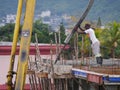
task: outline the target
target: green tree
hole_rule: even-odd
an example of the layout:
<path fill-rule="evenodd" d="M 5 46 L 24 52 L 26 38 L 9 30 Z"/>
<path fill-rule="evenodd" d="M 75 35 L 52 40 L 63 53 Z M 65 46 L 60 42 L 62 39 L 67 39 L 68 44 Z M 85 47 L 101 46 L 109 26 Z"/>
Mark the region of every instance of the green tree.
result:
<path fill-rule="evenodd" d="M 97 26 L 98 27 L 100 28 L 102 25 L 100 16 L 98 19 Z"/>
<path fill-rule="evenodd" d="M 10 24 L 6 24 L 5 26 L 0 27 L 0 41 L 12 41 L 13 37 L 14 28 L 15 24 L 14 24 L 8 23 Z"/>
<path fill-rule="evenodd" d="M 65 28 L 63 23 L 61 21 L 60 25 L 60 29 L 61 39 L 61 43 L 64 43 L 64 41 L 66 37 L 65 32 Z"/>
<path fill-rule="evenodd" d="M 107 27 L 104 29 L 102 33 L 103 33 L 102 38 L 104 42 L 104 44 L 103 42 L 104 46 L 106 46 L 108 48 L 107 52 L 109 52 L 111 57 L 113 57 L 114 56 L 115 48 L 117 48 L 119 43 L 120 43 L 120 23 L 114 22 L 113 23 L 109 23 Z M 120 49 L 119 48 L 119 50 L 120 50 Z M 117 49 L 117 51 L 118 51 L 118 50 Z"/>
<path fill-rule="evenodd" d="M 39 20 L 35 21 L 35 23 L 33 25 L 32 39 L 32 40 L 30 41 L 35 42 L 35 33 L 37 33 L 38 38 L 38 42 L 41 43 L 50 43 L 50 41 L 49 30 L 47 29 L 49 29 L 47 24 L 43 24 L 41 20 Z"/>
<path fill-rule="evenodd" d="M 115 54 L 117 58 L 120 58 L 120 41 L 118 41 L 118 44 L 116 48 L 115 49 Z"/>

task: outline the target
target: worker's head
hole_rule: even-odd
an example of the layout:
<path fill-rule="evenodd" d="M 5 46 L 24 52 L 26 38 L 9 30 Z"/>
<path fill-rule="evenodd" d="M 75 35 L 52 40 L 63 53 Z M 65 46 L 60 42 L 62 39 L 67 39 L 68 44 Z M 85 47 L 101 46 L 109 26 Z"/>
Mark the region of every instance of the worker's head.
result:
<path fill-rule="evenodd" d="M 89 29 L 91 27 L 90 24 L 85 24 L 85 29 Z"/>

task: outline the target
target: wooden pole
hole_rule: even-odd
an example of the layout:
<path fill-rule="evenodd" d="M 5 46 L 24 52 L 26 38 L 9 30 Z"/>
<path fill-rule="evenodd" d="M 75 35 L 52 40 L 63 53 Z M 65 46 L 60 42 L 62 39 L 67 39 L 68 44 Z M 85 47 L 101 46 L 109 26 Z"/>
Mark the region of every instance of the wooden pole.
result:
<path fill-rule="evenodd" d="M 52 39 L 51 42 L 51 46 L 50 50 L 51 58 L 51 78 L 52 90 L 55 90 L 54 81 L 54 71 L 53 62 L 53 58 L 52 45 Z"/>

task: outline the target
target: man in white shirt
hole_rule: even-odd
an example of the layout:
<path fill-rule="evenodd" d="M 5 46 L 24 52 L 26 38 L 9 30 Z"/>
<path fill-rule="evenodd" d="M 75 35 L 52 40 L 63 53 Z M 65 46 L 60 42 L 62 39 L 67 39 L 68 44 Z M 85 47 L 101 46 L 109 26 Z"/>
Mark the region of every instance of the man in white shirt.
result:
<path fill-rule="evenodd" d="M 97 39 L 94 31 L 91 27 L 90 24 L 86 24 L 85 27 L 86 30 L 83 30 L 80 26 L 80 30 L 81 28 L 82 32 L 77 32 L 80 34 L 88 34 L 91 42 L 92 44 L 91 45 L 93 53 L 95 56 L 97 61 L 97 65 L 98 64 L 102 65 L 103 60 L 101 55 L 100 52 L 100 43 L 98 39 Z"/>

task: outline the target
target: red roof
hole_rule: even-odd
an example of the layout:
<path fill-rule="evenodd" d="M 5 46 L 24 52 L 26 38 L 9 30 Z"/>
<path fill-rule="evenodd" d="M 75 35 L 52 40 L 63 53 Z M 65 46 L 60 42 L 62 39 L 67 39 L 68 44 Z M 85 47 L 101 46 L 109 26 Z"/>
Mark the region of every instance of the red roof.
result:
<path fill-rule="evenodd" d="M 7 85 L 5 84 L 1 84 L 0 86 L 0 90 L 7 90 Z M 24 90 L 30 90 L 30 85 L 29 84 L 25 84 Z"/>
<path fill-rule="evenodd" d="M 40 54 L 43 55 L 49 55 L 50 53 L 51 46 L 48 44 L 46 45 L 40 45 L 38 46 L 40 51 Z M 12 46 L 7 45 L 9 46 L 5 45 L 4 46 L 0 46 L 0 55 L 10 55 L 11 54 L 11 50 Z M 30 53 L 28 54 L 33 55 L 35 55 L 36 51 L 36 50 L 35 46 L 30 46 Z M 53 54 L 57 53 L 56 52 L 56 45 L 53 45 L 52 48 Z M 20 54 L 19 53 L 19 50 L 20 46 L 17 46 L 16 51 L 16 55 Z M 70 46 L 66 46 L 65 49 L 68 49 L 69 47 Z M 63 46 L 62 44 L 61 49 Z"/>

